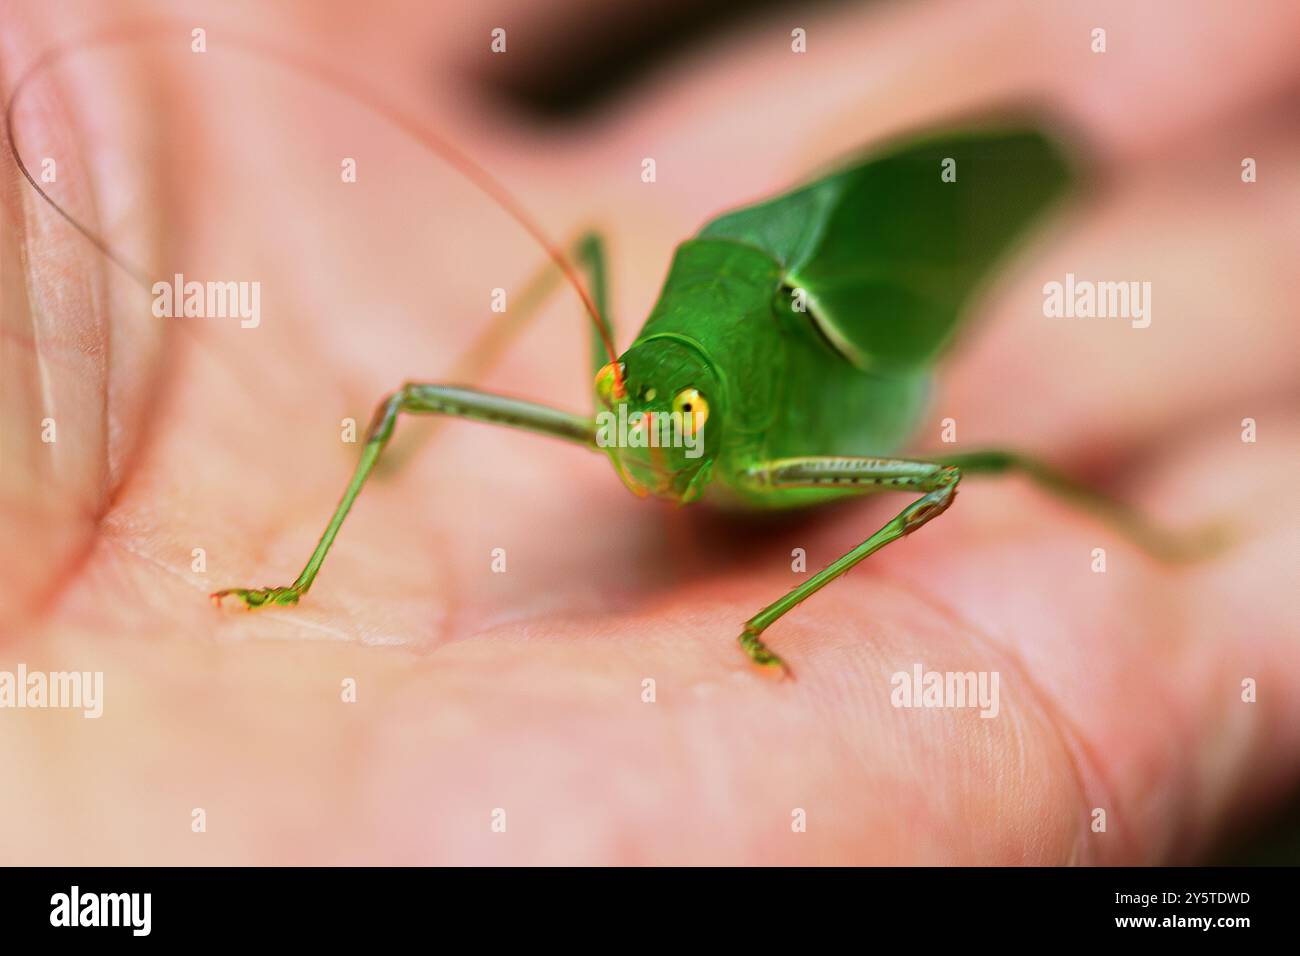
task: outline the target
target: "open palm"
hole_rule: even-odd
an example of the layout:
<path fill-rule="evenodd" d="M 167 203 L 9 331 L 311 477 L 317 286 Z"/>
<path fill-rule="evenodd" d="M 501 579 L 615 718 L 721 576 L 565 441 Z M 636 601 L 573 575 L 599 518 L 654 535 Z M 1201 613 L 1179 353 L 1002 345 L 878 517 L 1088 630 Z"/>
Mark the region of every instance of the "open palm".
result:
<path fill-rule="evenodd" d="M 218 321 L 200 331 L 141 319 L 148 300 L 35 199 L 6 163 L 2 294 L 4 401 L 2 668 L 103 670 L 104 716 L 17 710 L 0 720 L 0 747 L 14 782 L 0 794 L 7 862 L 904 862 L 1037 863 L 1195 860 L 1234 822 L 1293 782 L 1300 767 L 1300 654 L 1291 599 L 1297 509 L 1287 474 L 1296 440 L 1293 258 L 1300 140 L 1267 107 L 1271 78 L 1252 62 L 1222 113 L 1175 107 L 1149 88 L 1143 137 L 1088 114 L 1087 101 L 983 55 L 981 80 L 957 91 L 928 84 L 927 67 L 967 43 L 940 8 L 811 22 L 836 50 L 915 42 L 923 55 L 858 84 L 831 51 L 791 71 L 788 47 L 757 32 L 569 141 L 523 132 L 444 91 L 429 111 L 560 236 L 595 224 L 610 238 L 615 323 L 624 347 L 652 303 L 674 245 L 721 208 L 781 189 L 827 155 L 1006 93 L 1040 92 L 1086 125 L 1109 186 L 1076 207 L 990 289 L 972 332 L 949 358 L 917 448 L 933 450 L 950 418 L 962 451 L 993 443 L 1028 449 L 1100 482 L 1174 526 L 1230 518 L 1240 539 L 1230 551 L 1196 566 L 1165 567 L 1021 480 L 965 482 L 951 511 L 800 606 L 766 635 L 799 677 L 785 682 L 752 668 L 734 642 L 742 621 L 803 578 L 790 564 L 797 548 L 815 569 L 856 545 L 904 503 L 879 498 L 795 518 L 740 519 L 634 500 L 601 457 L 542 438 L 465 422 L 401 421 L 385 466 L 363 493 L 312 591 L 296 609 L 214 610 L 205 596 L 217 587 L 290 583 L 347 482 L 371 407 L 402 380 L 445 381 L 491 322 L 490 290 L 518 290 L 541 256 L 498 211 L 396 133 L 285 74 L 263 67 L 200 77 L 184 58 L 155 62 L 176 92 L 159 122 L 187 159 L 159 148 L 156 169 L 106 167 L 113 148 L 83 134 L 62 185 L 163 271 L 257 279 L 264 289 L 259 328 Z M 478 385 L 581 412 L 591 404 L 583 313 L 566 289 L 508 347 Z M 1151 327 L 1043 318 L 1041 285 L 1066 274 L 1149 279 L 1157 291 Z M 924 670 L 1000 673 L 1000 713 L 892 707 L 891 674 Z M 99 86 L 74 73 L 22 118 L 36 156 L 57 149 L 70 115 L 141 92 L 149 72 Z M 400 91 L 421 72 L 427 51 L 352 24 L 349 65 Z M 0 5 L 14 59 L 25 63 L 55 30 L 33 7 Z M 1247 139 L 1270 173 L 1244 191 L 1235 173 Z M 297 16 L 329 48 L 328 30 L 304 4 Z M 339 156 L 357 156 L 358 182 L 339 184 Z M 658 183 L 640 181 L 641 157 L 657 158 Z M 1259 441 L 1242 442 L 1242 419 L 1258 422 Z M 445 53 L 479 43 L 450 32 Z M 43 419 L 56 420 L 57 442 L 41 441 Z M 1036 24 L 1048 41 L 1072 24 Z M 223 162 L 202 159 L 218 136 Z"/>

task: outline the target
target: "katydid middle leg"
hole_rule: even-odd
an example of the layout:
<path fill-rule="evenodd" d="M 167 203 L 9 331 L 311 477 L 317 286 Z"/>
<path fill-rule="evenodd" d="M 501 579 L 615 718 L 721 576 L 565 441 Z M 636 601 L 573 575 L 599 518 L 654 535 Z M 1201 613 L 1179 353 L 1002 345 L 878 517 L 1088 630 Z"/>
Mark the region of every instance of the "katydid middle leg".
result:
<path fill-rule="evenodd" d="M 803 457 L 771 461 L 750 470 L 749 477 L 756 487 L 774 490 L 834 487 L 866 493 L 889 490 L 926 492 L 861 544 L 756 614 L 746 622 L 739 639 L 741 646 L 755 663 L 766 666 L 777 666 L 790 673 L 785 662 L 765 645 L 760 636 L 768 627 L 810 596 L 886 545 L 914 531 L 947 509 L 954 499 L 961 472 L 958 468 L 935 463 L 897 459 L 834 457 Z"/>
<path fill-rule="evenodd" d="M 376 410 L 368 431 L 361 458 L 328 525 L 298 578 L 289 586 L 225 589 L 211 595 L 217 604 L 226 596 L 237 596 L 249 609 L 269 605 L 294 605 L 311 586 L 342 524 L 393 433 L 400 413 L 437 414 L 487 422 L 544 434 L 595 448 L 595 424 L 589 419 L 530 402 L 456 386 L 432 384 L 407 384 L 383 400 Z"/>
<path fill-rule="evenodd" d="M 455 366 L 449 376 L 453 381 L 475 382 L 495 366 L 509 345 L 525 331 L 560 284 L 561 274 L 553 261 L 547 260 L 525 282 L 511 309 L 481 335 Z M 607 276 L 603 237 L 595 230 L 585 230 L 566 246 L 568 253 L 585 273 L 590 296 L 597 309 L 603 330 L 613 338 L 607 302 Z M 595 361 L 594 371 L 608 361 L 600 331 L 592 327 L 591 344 Z"/>
<path fill-rule="evenodd" d="M 608 305 L 608 284 L 605 252 L 603 237 L 597 232 L 589 230 L 580 237 L 574 248 L 575 257 L 587 273 L 590 285 L 589 292 L 599 314 L 594 320 L 602 324 L 602 329 L 593 328 L 591 338 L 591 371 L 593 375 L 610 359 L 605 349 L 604 340 L 614 342 L 614 331 Z"/>
<path fill-rule="evenodd" d="M 496 366 L 512 344 L 519 339 L 543 310 L 544 305 L 560 284 L 562 275 L 554 262 L 548 259 L 539 266 L 512 298 L 510 309 L 497 317 L 478 337 L 447 373 L 447 381 L 467 385 L 479 383 Z M 603 329 L 612 342 L 612 326 L 607 303 L 607 276 L 603 237 L 597 232 L 588 228 L 564 247 L 585 273 L 589 293 L 596 307 Z M 380 466 L 381 472 L 403 465 L 435 431 L 435 427 L 429 427 L 407 437 L 399 448 L 390 451 Z M 600 328 L 590 324 L 590 346 L 594 372 L 608 360 Z"/>
<path fill-rule="evenodd" d="M 935 462 L 958 467 L 965 475 L 999 475 L 1017 473 L 1025 475 L 1046 491 L 1097 516 L 1156 558 L 1169 562 L 1191 561 L 1214 554 L 1231 541 L 1225 529 L 1213 526 L 1179 532 L 1158 526 L 1137 510 L 1110 496 L 1073 478 L 1043 461 L 1018 452 L 999 449 L 987 449 L 937 458 Z"/>
<path fill-rule="evenodd" d="M 309 590 L 344 520 L 387 445 L 400 412 L 461 417 L 547 434 L 595 448 L 595 426 L 592 420 L 532 403 L 454 385 L 408 384 L 386 398 L 375 411 L 358 464 L 340 502 L 302 572 L 290 586 L 224 589 L 211 595 L 216 603 L 226 596 L 236 596 L 250 608 L 272 605 L 293 605 Z M 514 322 L 491 331 L 470 354 L 469 361 L 479 367 L 493 363 L 510 337 L 521 330 L 551 287 L 543 272 L 528 283 L 524 313 Z M 604 332 L 610 333 L 606 296 L 606 274 L 603 242 L 597 232 L 587 231 L 573 244 L 573 253 L 588 273 L 592 294 Z M 606 359 L 600 328 L 592 327 L 592 357 L 599 367 Z"/>

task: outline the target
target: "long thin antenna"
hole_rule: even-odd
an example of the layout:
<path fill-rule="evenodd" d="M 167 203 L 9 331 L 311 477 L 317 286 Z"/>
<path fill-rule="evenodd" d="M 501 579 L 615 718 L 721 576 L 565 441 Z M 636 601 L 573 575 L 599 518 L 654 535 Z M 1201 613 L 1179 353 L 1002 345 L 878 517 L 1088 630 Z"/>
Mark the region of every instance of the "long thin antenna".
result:
<path fill-rule="evenodd" d="M 615 369 L 615 389 L 622 392 L 621 371 L 607 325 L 570 261 L 509 190 L 467 154 L 432 130 L 422 118 L 393 104 L 361 80 L 307 54 L 277 48 L 258 37 L 222 27 L 221 40 L 278 65 L 292 67 L 365 106 L 429 149 L 496 203 L 542 247 L 580 297 Z M 20 155 L 13 130 L 14 108 L 28 80 L 70 54 L 94 48 L 139 42 L 154 34 L 189 29 L 184 23 L 166 18 L 151 18 L 94 31 L 46 50 L 25 70 L 16 83 L 5 111 L 5 129 L 13 159 L 34 190 L 55 210 L 105 256 L 147 288 L 152 288 L 146 272 L 121 255 L 98 233 L 81 223 L 41 187 Z"/>

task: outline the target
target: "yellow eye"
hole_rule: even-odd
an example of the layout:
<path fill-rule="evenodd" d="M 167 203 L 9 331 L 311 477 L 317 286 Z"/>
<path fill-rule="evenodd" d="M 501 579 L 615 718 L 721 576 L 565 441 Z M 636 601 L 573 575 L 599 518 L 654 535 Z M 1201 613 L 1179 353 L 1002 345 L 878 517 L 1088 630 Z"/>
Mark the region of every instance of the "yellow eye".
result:
<path fill-rule="evenodd" d="M 673 413 L 682 415 L 683 427 L 693 432 L 697 431 L 702 428 L 707 420 L 709 412 L 708 402 L 698 390 L 693 388 L 686 388 L 679 392 L 673 399 L 672 408 Z"/>
<path fill-rule="evenodd" d="M 599 398 L 607 406 L 611 405 L 614 397 L 614 391 L 616 382 L 622 379 L 625 374 L 625 367 L 620 363 L 611 362 L 603 366 L 598 372 L 595 379 L 595 387 Z"/>

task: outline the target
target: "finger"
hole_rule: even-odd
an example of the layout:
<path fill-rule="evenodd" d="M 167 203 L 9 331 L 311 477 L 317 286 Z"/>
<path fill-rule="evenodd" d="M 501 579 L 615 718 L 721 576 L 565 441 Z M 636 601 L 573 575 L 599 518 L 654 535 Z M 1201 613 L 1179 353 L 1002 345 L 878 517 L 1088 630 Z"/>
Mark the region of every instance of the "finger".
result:
<path fill-rule="evenodd" d="M 140 442 L 150 389 L 160 370 L 161 327 L 130 320 L 140 314 L 140 300 L 100 254 L 35 193 L 6 146 L 0 154 L 4 201 L 0 227 L 0 267 L 5 275 L 0 301 L 0 354 L 4 399 L 0 406 L 0 528 L 8 540 L 27 542 L 22 552 L 6 551 L 5 574 L 9 583 L 0 599 L 0 622 L 9 621 L 57 593 L 61 580 L 86 556 L 98 519 L 108 506 Z M 66 64 L 37 74 L 27 74 L 39 52 L 51 45 L 61 29 L 47 10 L 7 3 L 0 13 L 5 26 L 0 54 L 0 92 L 7 104 L 24 74 L 29 78 L 12 110 L 14 143 L 32 175 L 76 217 L 94 230 L 111 223 L 119 236 L 146 248 L 154 235 L 149 191 L 142 187 L 153 167 L 147 135 L 136 140 L 137 149 L 122 148 L 123 138 L 106 137 L 100 124 L 124 126 L 139 115 L 130 106 L 138 77 L 124 69 L 79 70 Z M 141 178 L 125 189 L 116 173 L 122 168 Z"/>

